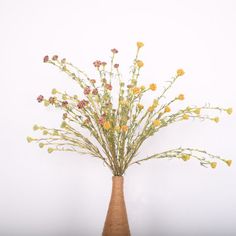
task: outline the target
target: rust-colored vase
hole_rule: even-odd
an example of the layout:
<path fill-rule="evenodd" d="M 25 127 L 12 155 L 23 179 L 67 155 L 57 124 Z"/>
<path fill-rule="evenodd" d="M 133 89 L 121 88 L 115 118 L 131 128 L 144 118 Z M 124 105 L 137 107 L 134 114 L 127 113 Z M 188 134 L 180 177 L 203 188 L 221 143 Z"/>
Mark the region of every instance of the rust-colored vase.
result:
<path fill-rule="evenodd" d="M 104 226 L 102 235 L 105 236 L 130 236 L 130 232 L 129 227 L 128 220 L 125 203 L 124 197 L 123 184 L 123 177 L 121 176 L 113 176 L 112 179 L 112 191 L 108 210 Z"/>

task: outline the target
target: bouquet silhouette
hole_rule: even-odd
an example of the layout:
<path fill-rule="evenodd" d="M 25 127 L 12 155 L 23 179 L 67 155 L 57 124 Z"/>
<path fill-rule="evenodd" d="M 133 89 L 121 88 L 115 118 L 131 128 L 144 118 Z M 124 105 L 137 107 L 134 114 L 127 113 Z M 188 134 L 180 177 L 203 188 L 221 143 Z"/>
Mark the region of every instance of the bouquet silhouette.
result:
<path fill-rule="evenodd" d="M 77 83 L 81 89 L 81 94 L 73 95 L 53 89 L 51 97 L 46 98 L 42 95 L 37 96 L 37 101 L 47 106 L 54 106 L 62 111 L 62 122 L 59 128 L 48 128 L 38 125 L 34 125 L 33 129 L 43 132 L 40 138 L 31 137 L 27 137 L 28 142 L 37 142 L 40 148 L 46 147 L 49 153 L 56 151 L 65 151 L 76 152 L 98 158 L 111 170 L 114 176 L 122 176 L 129 167 L 134 164 L 140 164 L 145 161 L 153 159 L 170 158 L 176 158 L 186 161 L 190 159 L 196 159 L 202 166 L 215 168 L 217 165 L 217 161 L 224 161 L 229 167 L 232 161 L 224 159 L 219 156 L 208 153 L 207 151 L 194 148 L 176 148 L 142 158 L 139 155 L 138 151 L 144 142 L 160 130 L 176 122 L 181 122 L 189 119 L 204 120 L 209 120 L 215 122 L 219 122 L 219 117 L 210 115 L 210 111 L 232 113 L 232 108 L 228 108 L 214 107 L 209 105 L 203 106 L 190 106 L 180 109 L 176 112 L 172 112 L 173 105 L 184 100 L 184 94 L 180 94 L 168 100 L 166 96 L 168 92 L 177 80 L 181 80 L 185 73 L 183 69 L 178 69 L 167 85 L 162 91 L 153 83 L 147 86 L 139 83 L 139 75 L 144 65 L 143 61 L 139 58 L 140 49 L 145 45 L 141 42 L 137 42 L 137 51 L 132 65 L 129 79 L 123 79 L 119 69 L 119 65 L 115 59 L 118 52 L 115 48 L 111 50 L 111 60 L 109 64 L 100 60 L 96 60 L 93 64 L 98 74 L 97 78 L 91 78 L 82 70 L 65 59 L 61 59 L 56 55 L 51 57 L 45 56 L 43 61 L 56 67 Z M 148 95 L 149 97 L 151 92 L 154 98 L 151 104 L 147 105 L 143 103 L 143 96 Z"/>

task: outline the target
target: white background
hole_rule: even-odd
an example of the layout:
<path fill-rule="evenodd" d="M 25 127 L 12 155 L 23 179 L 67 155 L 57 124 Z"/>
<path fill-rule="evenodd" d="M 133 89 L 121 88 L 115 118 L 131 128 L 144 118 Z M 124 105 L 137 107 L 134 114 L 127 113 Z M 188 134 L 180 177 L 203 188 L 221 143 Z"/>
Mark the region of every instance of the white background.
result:
<path fill-rule="evenodd" d="M 36 102 L 36 98 L 40 93 L 48 97 L 52 88 L 74 93 L 78 91 L 75 83 L 51 66 L 42 63 L 42 59 L 45 54 L 57 54 L 70 60 L 90 73 L 94 73 L 92 62 L 97 59 L 109 60 L 111 48 L 116 47 L 119 51 L 118 60 L 124 75 L 128 75 L 128 69 L 134 57 L 137 41 L 143 41 L 145 45 L 140 56 L 145 63 L 142 75 L 140 79 L 145 86 L 154 81 L 158 86 L 157 93 L 161 91 L 165 81 L 172 76 L 178 67 L 185 68 L 186 74 L 170 93 L 170 97 L 181 93 L 185 94 L 186 100 L 179 107 L 196 104 L 203 105 L 207 102 L 224 107 L 236 107 L 235 95 L 236 41 L 236 2 L 227 0 L 203 1 L 184 0 L 150 1 L 103 1 L 36 1 L 24 0 L 20 1 L 0 0 L 0 77 L 1 83 L 0 104 L 1 110 L 0 121 L 0 149 L 0 236 L 70 236 L 74 235 L 93 236 L 101 234 L 111 192 L 111 173 L 101 162 L 87 156 L 80 156 L 72 153 L 54 153 L 50 155 L 35 145 L 26 143 L 26 136 L 33 136 L 32 127 L 34 123 L 51 127 L 59 127 L 61 120 L 61 114 Z M 139 166 L 134 166 L 128 170 L 125 176 L 125 195 L 131 233 L 135 236 L 185 236 L 211 236 L 236 235 L 236 180 L 235 165 L 229 168 L 221 162 L 215 170 L 203 168 L 195 161 L 184 162 L 179 160 L 154 160 Z M 176 147 L 198 147 L 230 159 L 235 159 L 235 115 L 229 116 L 222 114 L 220 123 L 192 121 L 188 121 L 170 126 L 159 133 L 144 145 L 141 157 Z"/>

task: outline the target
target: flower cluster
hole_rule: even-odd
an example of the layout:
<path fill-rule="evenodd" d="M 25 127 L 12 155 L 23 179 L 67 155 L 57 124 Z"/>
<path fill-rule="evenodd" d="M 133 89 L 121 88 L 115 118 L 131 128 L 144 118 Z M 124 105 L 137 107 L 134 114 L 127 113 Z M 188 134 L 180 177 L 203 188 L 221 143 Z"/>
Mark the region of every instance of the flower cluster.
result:
<path fill-rule="evenodd" d="M 216 168 L 217 164 L 217 160 L 225 162 L 229 167 L 232 162 L 202 150 L 191 148 L 179 148 L 160 153 L 141 159 L 137 159 L 139 149 L 145 141 L 156 133 L 161 129 L 173 123 L 185 121 L 190 119 L 209 120 L 218 123 L 220 117 L 209 115 L 209 111 L 216 112 L 225 112 L 230 115 L 232 112 L 232 108 L 223 108 L 215 106 L 206 105 L 202 106 L 188 106 L 175 112 L 173 108 L 177 102 L 185 100 L 184 94 L 177 94 L 173 99 L 167 100 L 166 95 L 176 81 L 183 77 L 185 73 L 183 69 L 178 69 L 168 84 L 163 90 L 159 90 L 159 84 L 153 83 L 145 85 L 139 82 L 140 71 L 144 67 L 144 63 L 139 57 L 140 50 L 145 44 L 141 42 L 137 42 L 137 48 L 136 55 L 133 61 L 130 77 L 128 80 L 123 80 L 119 68 L 119 64 L 116 60 L 116 55 L 119 51 L 115 48 L 111 49 L 112 54 L 110 63 L 100 60 L 95 60 L 92 64 L 95 68 L 98 74 L 98 78 L 91 78 L 82 70 L 66 60 L 65 58 L 60 59 L 56 54 L 51 57 L 47 56 L 43 57 L 43 62 L 53 65 L 63 72 L 70 78 L 77 82 L 81 90 L 81 94 L 70 95 L 65 92 L 61 92 L 56 89 L 51 90 L 52 95 L 47 98 L 42 95 L 37 96 L 37 101 L 47 106 L 54 106 L 62 111 L 62 122 L 60 128 L 47 128 L 43 126 L 34 125 L 33 129 L 42 132 L 42 137 L 38 138 L 27 137 L 28 142 L 37 142 L 40 148 L 46 147 L 49 153 L 56 151 L 71 151 L 89 155 L 101 159 L 112 172 L 116 176 L 122 176 L 129 166 L 154 158 L 176 158 L 185 161 L 192 159 L 198 160 L 202 166 Z M 143 102 L 143 95 L 153 93 L 154 97 L 153 101 L 149 104 L 145 105 Z M 88 130 L 90 136 L 83 134 L 82 129 Z M 119 95 L 116 100 L 114 94 Z"/>

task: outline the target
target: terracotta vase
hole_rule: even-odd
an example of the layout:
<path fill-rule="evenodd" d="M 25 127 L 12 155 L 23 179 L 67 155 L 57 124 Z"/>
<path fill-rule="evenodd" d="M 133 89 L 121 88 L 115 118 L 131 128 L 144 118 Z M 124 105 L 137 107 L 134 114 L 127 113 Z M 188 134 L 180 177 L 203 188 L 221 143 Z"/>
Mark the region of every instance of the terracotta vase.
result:
<path fill-rule="evenodd" d="M 108 210 L 104 226 L 102 235 L 105 236 L 130 236 L 130 232 L 129 227 L 128 220 L 125 203 L 124 197 L 123 184 L 123 177 L 121 176 L 113 176 L 112 179 L 112 191 Z"/>

